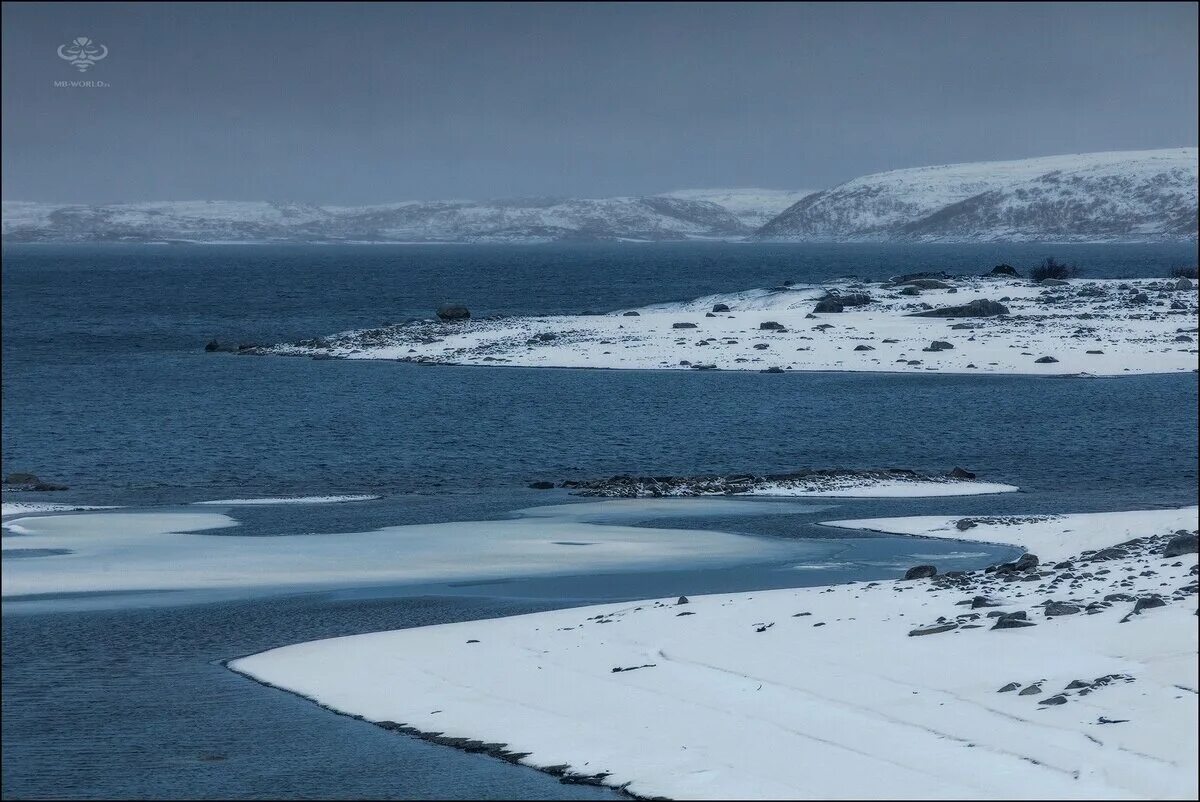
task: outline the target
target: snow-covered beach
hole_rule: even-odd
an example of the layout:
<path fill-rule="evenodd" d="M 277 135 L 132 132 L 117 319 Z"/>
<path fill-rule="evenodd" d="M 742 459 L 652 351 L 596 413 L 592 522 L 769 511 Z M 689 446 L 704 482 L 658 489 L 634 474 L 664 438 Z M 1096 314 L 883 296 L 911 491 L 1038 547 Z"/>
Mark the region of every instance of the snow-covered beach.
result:
<path fill-rule="evenodd" d="M 643 797 L 712 798 L 1195 798 L 1197 791 L 1197 708 L 1196 551 L 1197 507 L 1130 512 L 994 518 L 931 517 L 830 522 L 833 526 L 1022 545 L 1038 556 L 979 571 L 903 580 L 615 604 L 302 643 L 235 660 L 229 667 L 263 682 L 310 698 L 331 709 L 444 743 L 500 756 L 580 781 L 604 783 Z"/>
<path fill-rule="evenodd" d="M 980 277 L 938 275 L 881 282 L 844 279 L 819 285 L 781 286 L 598 314 L 418 322 L 350 332 L 293 343 L 245 349 L 244 353 L 406 361 L 436 364 L 628 369 L 692 369 L 784 371 L 868 371 L 872 372 L 1115 376 L 1197 370 L 1197 291 L 1188 279 L 1069 279 L 1039 283 L 1004 275 Z"/>

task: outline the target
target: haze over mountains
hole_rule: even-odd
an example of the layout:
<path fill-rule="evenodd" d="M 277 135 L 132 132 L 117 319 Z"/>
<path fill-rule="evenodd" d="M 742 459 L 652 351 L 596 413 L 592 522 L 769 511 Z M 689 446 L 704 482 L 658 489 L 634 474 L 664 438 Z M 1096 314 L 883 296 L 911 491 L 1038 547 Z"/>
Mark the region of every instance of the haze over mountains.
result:
<path fill-rule="evenodd" d="M 6 242 L 482 242 L 733 240 L 845 242 L 942 242 L 1013 241 L 1094 242 L 1195 240 L 1197 236 L 1197 148 L 1172 149 L 1082 154 L 1000 162 L 984 162 L 904 169 L 864 176 L 820 192 L 755 189 L 682 190 L 654 196 L 591 199 L 529 198 L 491 200 L 412 201 L 366 207 L 340 207 L 278 202 L 196 201 L 82 205 L 4 201 L 2 235 Z"/>

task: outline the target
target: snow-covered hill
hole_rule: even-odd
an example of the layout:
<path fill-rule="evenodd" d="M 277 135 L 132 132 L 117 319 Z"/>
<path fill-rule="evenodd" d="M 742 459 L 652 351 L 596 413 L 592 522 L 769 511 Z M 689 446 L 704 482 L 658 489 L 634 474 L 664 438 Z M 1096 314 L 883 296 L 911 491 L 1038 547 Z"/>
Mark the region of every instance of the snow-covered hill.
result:
<path fill-rule="evenodd" d="M 981 162 L 897 170 L 865 176 L 802 199 L 756 232 L 756 239 L 814 241 L 1101 241 L 1194 240 L 1197 235 L 1197 148 L 1080 154 L 1000 162 Z"/>
<path fill-rule="evenodd" d="M 305 204 L 211 201 L 143 203 L 96 206 L 5 202 L 3 206 L 3 233 L 6 241 L 241 241 L 508 242 L 587 240 L 678 240 L 694 238 L 741 238 L 754 231 L 728 210 L 710 201 L 655 196 L 596 199 L 516 199 L 512 200 L 409 202 L 367 207 L 323 207 Z"/>
<path fill-rule="evenodd" d="M 749 227 L 757 229 L 797 202 L 810 195 L 814 194 L 815 190 L 779 190 L 755 188 L 743 188 L 741 189 L 689 189 L 663 193 L 662 197 L 701 201 L 710 201 L 730 211 Z"/>

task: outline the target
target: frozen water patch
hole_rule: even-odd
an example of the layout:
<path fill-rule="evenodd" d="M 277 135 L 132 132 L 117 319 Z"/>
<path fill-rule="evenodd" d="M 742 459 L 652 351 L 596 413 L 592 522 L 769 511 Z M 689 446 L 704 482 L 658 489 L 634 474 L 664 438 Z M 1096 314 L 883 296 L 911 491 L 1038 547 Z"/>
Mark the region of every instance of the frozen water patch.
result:
<path fill-rule="evenodd" d="M 294 504 L 298 505 L 344 503 L 377 500 L 382 499 L 380 495 L 359 494 L 357 495 L 337 495 L 294 497 L 273 497 L 213 500 L 193 502 L 197 505 L 228 506 L 257 506 Z"/>
<path fill-rule="evenodd" d="M 203 512 L 84 513 L 18 518 L 6 524 L 19 534 L 22 548 L 69 549 L 73 553 L 50 560 L 4 561 L 1 565 L 4 597 L 52 593 L 73 593 L 239 589 L 251 588 L 277 590 L 392 585 L 643 569 L 673 569 L 794 558 L 805 544 L 704 530 L 658 528 L 631 524 L 660 517 L 725 514 L 780 514 L 814 507 L 781 502 L 681 499 L 675 504 L 643 500 L 558 505 L 519 512 L 514 519 L 394 526 L 368 532 L 257 537 L 210 537 L 201 530 L 238 525 L 226 514 Z"/>

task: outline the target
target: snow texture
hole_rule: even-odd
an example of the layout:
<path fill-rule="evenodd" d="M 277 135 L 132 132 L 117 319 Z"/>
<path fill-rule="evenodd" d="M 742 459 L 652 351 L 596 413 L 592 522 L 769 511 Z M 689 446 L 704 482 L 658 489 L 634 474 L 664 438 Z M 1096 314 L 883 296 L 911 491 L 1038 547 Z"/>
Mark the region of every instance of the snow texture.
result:
<path fill-rule="evenodd" d="M 1197 509 L 1025 518 L 947 532 L 944 518 L 851 523 L 885 529 L 1019 542 L 1041 548 L 1042 566 L 1017 571 L 762 592 L 631 602 L 294 644 L 230 662 L 231 669 L 388 728 L 514 760 L 576 780 L 607 784 L 644 797 L 694 798 L 1195 799 L 1197 794 L 1197 651 L 1195 554 L 1164 559 L 1161 544 L 1176 528 L 1196 529 Z M 1109 557 L 1080 547 L 1116 544 L 1131 535 L 1140 538 Z M 1026 622 L 998 627 L 990 614 L 1024 613 Z M 1052 561 L 1074 557 L 1072 566 L 1043 570 Z"/>

